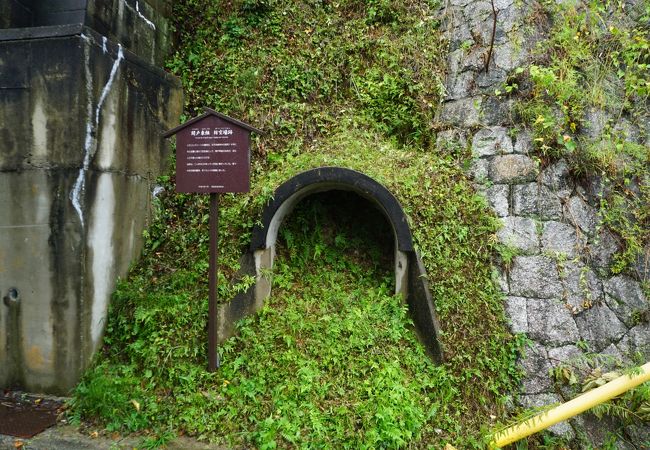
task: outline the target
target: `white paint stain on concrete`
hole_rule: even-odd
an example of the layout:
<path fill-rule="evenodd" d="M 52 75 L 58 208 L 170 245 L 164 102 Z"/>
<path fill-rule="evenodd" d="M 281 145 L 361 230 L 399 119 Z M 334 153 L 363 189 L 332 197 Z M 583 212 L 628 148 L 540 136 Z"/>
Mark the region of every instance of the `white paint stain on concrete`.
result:
<path fill-rule="evenodd" d="M 32 191 L 35 195 L 34 222 L 35 225 L 49 225 L 51 208 L 52 201 L 50 197 L 50 192 L 42 185 L 32 184 Z"/>
<path fill-rule="evenodd" d="M 111 170 L 114 159 L 115 151 L 115 146 L 117 138 L 117 116 L 116 111 L 118 107 L 118 100 L 117 96 L 111 96 L 111 100 L 107 101 L 102 115 L 101 138 L 99 143 L 98 158 L 98 167 L 103 170 Z"/>
<path fill-rule="evenodd" d="M 137 1 L 135 2 L 136 6 L 136 11 L 137 13 L 140 17 L 148 26 L 154 30 L 156 29 L 155 24 L 144 16 L 140 11 L 139 5 L 139 1 Z"/>
<path fill-rule="evenodd" d="M 143 15 L 141 11 L 140 10 L 139 1 L 135 1 L 135 8 L 128 3 L 127 0 L 123 0 L 124 5 L 125 5 L 131 10 L 137 14 L 141 20 L 143 20 L 146 24 L 148 26 L 154 30 L 156 29 L 155 24 Z"/>
<path fill-rule="evenodd" d="M 93 113 L 92 102 L 92 94 L 93 90 L 92 79 L 92 75 L 90 69 L 90 63 L 89 46 L 84 47 L 85 61 L 86 91 L 88 100 L 87 107 L 87 112 L 89 119 L 86 124 L 86 133 L 84 143 L 84 158 L 72 191 L 70 197 L 73 205 L 80 219 L 82 227 L 85 226 L 83 214 L 83 198 L 82 196 L 85 186 L 86 175 L 90 165 L 91 160 L 97 149 L 96 136 L 95 136 L 99 123 L 101 112 L 106 98 L 111 90 L 113 83 L 121 62 L 124 58 L 122 46 L 118 43 L 118 53 L 110 72 L 109 77 L 103 88 L 99 99 Z"/>
<path fill-rule="evenodd" d="M 136 257 L 135 252 L 135 245 L 136 227 L 136 223 L 135 219 L 132 219 L 129 233 L 128 238 L 128 251 L 126 252 L 129 256 L 130 260 Z"/>
<path fill-rule="evenodd" d="M 32 116 L 32 133 L 33 137 L 32 142 L 32 163 L 44 162 L 46 161 L 48 152 L 47 147 L 48 138 L 47 127 L 47 118 L 41 98 L 40 97 L 36 99 Z"/>
<path fill-rule="evenodd" d="M 115 201 L 115 195 L 112 174 L 103 172 L 99 177 L 96 188 L 96 195 L 94 200 L 88 238 L 90 250 L 93 292 L 91 315 L 91 335 L 93 351 L 95 350 L 103 333 L 109 299 L 114 287 L 114 253 L 113 244 Z"/>

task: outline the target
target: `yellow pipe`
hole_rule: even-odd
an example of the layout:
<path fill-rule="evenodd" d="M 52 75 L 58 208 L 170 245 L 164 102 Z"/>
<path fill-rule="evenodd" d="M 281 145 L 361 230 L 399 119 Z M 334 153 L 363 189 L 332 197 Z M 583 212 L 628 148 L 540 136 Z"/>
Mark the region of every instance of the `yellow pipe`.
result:
<path fill-rule="evenodd" d="M 587 392 L 573 399 L 550 410 L 537 415 L 519 424 L 515 425 L 495 434 L 489 448 L 502 447 L 545 429 L 557 423 L 572 417 L 613 398 L 645 382 L 650 380 L 650 361 L 639 368 L 638 372 L 633 375 L 623 375 L 597 388 Z"/>

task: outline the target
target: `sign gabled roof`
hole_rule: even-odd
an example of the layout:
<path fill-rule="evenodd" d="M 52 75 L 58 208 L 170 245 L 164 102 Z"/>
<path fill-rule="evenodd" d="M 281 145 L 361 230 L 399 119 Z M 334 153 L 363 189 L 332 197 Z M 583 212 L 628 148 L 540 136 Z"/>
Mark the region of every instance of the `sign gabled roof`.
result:
<path fill-rule="evenodd" d="M 250 132 L 254 132 L 260 134 L 264 134 L 264 132 L 243 122 L 220 113 L 210 108 L 204 107 L 204 114 L 191 119 L 184 123 L 164 133 L 163 136 L 164 138 L 168 138 L 174 135 L 186 127 L 200 121 L 209 116 L 216 116 L 226 121 L 231 123 L 236 126 L 244 129 Z"/>

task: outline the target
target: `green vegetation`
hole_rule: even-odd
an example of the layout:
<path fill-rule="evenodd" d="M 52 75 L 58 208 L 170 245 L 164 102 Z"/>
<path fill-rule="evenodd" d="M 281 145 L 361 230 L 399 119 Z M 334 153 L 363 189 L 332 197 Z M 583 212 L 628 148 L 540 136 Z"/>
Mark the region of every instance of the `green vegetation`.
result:
<path fill-rule="evenodd" d="M 461 173 L 466 149 L 433 150 L 432 118 L 440 93 L 441 60 L 445 50 L 433 18 L 437 3 L 426 1 L 357 0 L 284 2 L 269 0 L 214 1 L 190 0 L 174 3 L 178 48 L 168 67 L 184 81 L 188 117 L 208 106 L 264 129 L 269 134 L 254 141 L 251 193 L 221 197 L 219 299 L 227 300 L 251 284 L 251 279 L 235 280 L 239 257 L 249 242 L 251 229 L 276 186 L 303 170 L 328 164 L 360 170 L 392 190 L 410 217 L 414 238 L 429 274 L 432 293 L 443 326 L 447 363 L 434 367 L 409 330 L 407 317 L 380 269 L 349 255 L 367 247 L 377 261 L 377 248 L 363 239 L 364 224 L 353 225 L 363 234 L 338 229 L 331 237 L 332 224 L 309 228 L 324 212 L 313 206 L 282 228 L 287 247 L 278 262 L 273 298 L 261 314 L 240 323 L 240 335 L 222 346 L 223 368 L 215 375 L 205 372 L 207 297 L 207 237 L 208 207 L 205 196 L 174 194 L 172 175 L 160 179 L 166 190 L 158 199 L 156 216 L 147 233 L 144 258 L 119 285 L 112 302 L 103 352 L 77 389 L 72 410 L 77 418 L 95 421 L 113 431 L 153 433 L 160 441 L 176 432 L 214 441 L 253 444 L 262 448 L 291 445 L 364 447 L 439 446 L 451 441 L 463 448 L 482 448 L 482 436 L 493 417 L 503 417 L 518 374 L 514 363 L 521 342 L 507 332 L 499 291 L 493 282 L 490 263 L 498 222 Z"/>
<path fill-rule="evenodd" d="M 650 189 L 647 176 L 650 159 L 650 147 L 638 143 L 639 137 L 634 135 L 631 125 L 640 126 L 642 138 L 647 139 L 647 123 L 650 88 L 650 3 L 640 1 L 635 9 L 625 3 L 594 0 L 590 2 L 544 3 L 552 24 L 548 39 L 540 43 L 538 50 L 538 62 L 517 70 L 508 84 L 507 88 L 530 85 L 517 109 L 522 121 L 533 127 L 536 146 L 544 163 L 564 157 L 577 177 L 588 176 L 601 181 L 600 203 L 603 224 L 617 233 L 622 238 L 623 250 L 616 258 L 611 271 L 617 273 L 631 269 L 650 241 Z"/>
<path fill-rule="evenodd" d="M 219 298 L 225 302 L 252 284 L 251 278 L 237 279 L 238 259 L 249 243 L 252 227 L 277 186 L 303 170 L 325 165 L 357 169 L 386 186 L 399 200 L 410 219 L 416 245 L 428 271 L 432 294 L 442 326 L 447 362 L 434 367 L 413 336 L 409 319 L 399 299 L 391 295 L 390 253 L 378 243 L 389 241 L 369 210 L 358 215 L 359 203 L 353 203 L 338 216 L 327 204 L 351 202 L 335 193 L 305 200 L 282 229 L 272 297 L 261 313 L 238 324 L 239 334 L 221 347 L 223 367 L 215 374 L 205 372 L 206 343 L 208 206 L 205 196 L 175 194 L 173 174 L 160 178 L 165 191 L 157 200 L 155 218 L 146 234 L 144 258 L 119 285 L 112 302 L 103 351 L 76 390 L 71 412 L 76 419 L 93 421 L 115 431 L 145 433 L 152 448 L 179 433 L 207 440 L 260 447 L 441 447 L 448 441 L 461 448 L 483 448 L 486 431 L 506 415 L 504 403 L 513 395 L 518 374 L 514 363 L 523 340 L 507 333 L 499 291 L 492 279 L 490 260 L 497 254 L 507 266 L 516 254 L 511 248 L 495 245 L 494 232 L 499 225 L 460 170 L 469 155 L 465 148 L 434 149 L 433 115 L 441 93 L 441 69 L 445 48 L 434 20 L 437 3 L 429 0 L 360 0 L 282 2 L 275 0 L 186 0 L 173 3 L 178 48 L 167 67 L 183 80 L 188 118 L 207 106 L 250 123 L 268 133 L 254 139 L 251 193 L 223 196 L 221 207 Z M 550 2 L 551 38 L 541 44 L 537 63 L 517 70 L 504 88 L 506 95 L 524 94 L 517 107 L 521 121 L 532 125 L 542 164 L 565 157 L 576 175 L 598 175 L 603 182 L 601 201 L 604 223 L 623 238 L 625 247 L 612 270 L 627 271 L 649 239 L 647 168 L 649 149 L 635 143 L 617 125 L 623 117 L 632 124 L 648 112 L 648 9 L 635 13 L 636 21 L 625 21 L 622 6 L 596 1 L 588 7 Z M 603 127 L 593 128 L 593 113 L 606 111 Z M 545 435 L 538 448 L 555 448 L 560 444 Z"/>
<path fill-rule="evenodd" d="M 171 437 L 172 430 L 232 444 L 252 444 L 260 448 L 299 446 L 335 448 L 398 447 L 417 444 L 437 447 L 450 438 L 480 449 L 479 422 L 463 415 L 474 409 L 499 414 L 499 405 L 469 403 L 468 389 L 485 387 L 508 388 L 508 374 L 498 375 L 503 386 L 476 377 L 490 369 L 475 367 L 465 354 L 462 361 L 435 367 L 416 339 L 402 299 L 391 294 L 392 284 L 392 233 L 381 214 L 355 195 L 335 192 L 310 197 L 302 202 L 282 229 L 274 281 L 274 295 L 260 314 L 239 323 L 239 335 L 222 346 L 223 365 L 215 375 L 205 372 L 205 299 L 198 308 L 190 292 L 179 293 L 198 281 L 181 274 L 174 279 L 179 283 L 167 286 L 168 294 L 143 292 L 145 287 L 137 276 L 120 286 L 114 299 L 104 355 L 78 387 L 73 407 L 75 416 L 99 420 L 109 430 L 128 432 L 154 429 L 156 435 Z M 502 363 L 510 370 L 514 362 L 514 347 L 511 343 Z M 459 376 L 451 372 L 464 364 Z M 465 427 L 478 427 L 470 434 Z"/>

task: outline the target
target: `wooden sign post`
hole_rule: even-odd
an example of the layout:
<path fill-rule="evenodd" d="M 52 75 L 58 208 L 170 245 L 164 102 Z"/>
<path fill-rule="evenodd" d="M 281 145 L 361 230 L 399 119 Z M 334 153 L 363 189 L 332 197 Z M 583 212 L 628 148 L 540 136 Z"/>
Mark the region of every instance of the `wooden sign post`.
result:
<path fill-rule="evenodd" d="M 218 238 L 219 194 L 248 192 L 250 188 L 250 132 L 257 132 L 261 135 L 261 131 L 249 125 L 219 113 L 206 107 L 205 113 L 163 134 L 166 139 L 176 134 L 176 192 L 189 193 L 210 193 L 209 286 L 208 337 L 208 368 L 211 372 L 216 370 L 220 365 L 219 355 L 217 349 L 217 310 Z"/>

